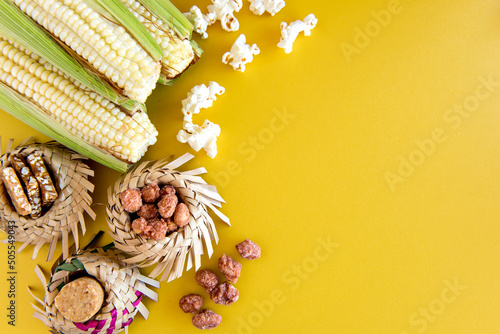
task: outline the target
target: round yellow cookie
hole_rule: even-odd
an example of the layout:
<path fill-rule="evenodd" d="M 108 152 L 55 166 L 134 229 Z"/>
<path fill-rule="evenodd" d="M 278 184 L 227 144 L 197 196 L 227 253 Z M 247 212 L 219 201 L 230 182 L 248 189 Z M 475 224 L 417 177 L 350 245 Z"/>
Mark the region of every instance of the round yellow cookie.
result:
<path fill-rule="evenodd" d="M 104 299 L 104 292 L 100 283 L 95 279 L 91 277 L 81 277 L 64 285 L 56 297 L 54 302 L 57 309 L 67 320 L 75 322 L 84 322 L 88 320 L 98 312 L 102 306 Z"/>

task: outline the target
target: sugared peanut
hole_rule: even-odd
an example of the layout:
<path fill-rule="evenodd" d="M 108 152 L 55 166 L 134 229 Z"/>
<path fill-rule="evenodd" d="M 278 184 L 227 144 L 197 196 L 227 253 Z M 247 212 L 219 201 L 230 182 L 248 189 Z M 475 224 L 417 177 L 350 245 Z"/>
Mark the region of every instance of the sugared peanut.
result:
<path fill-rule="evenodd" d="M 164 218 L 171 218 L 174 213 L 178 203 L 178 199 L 177 196 L 173 195 L 165 195 L 158 203 L 158 208 L 160 215 Z"/>
<path fill-rule="evenodd" d="M 167 223 L 167 234 L 168 234 L 175 232 L 179 227 L 170 219 L 172 218 L 166 218 L 168 219 L 163 218 L 161 219 Z"/>
<path fill-rule="evenodd" d="M 243 259 L 248 259 L 252 260 L 260 258 L 261 254 L 261 250 L 260 246 L 248 239 L 245 239 L 244 241 L 236 245 L 236 249 Z"/>
<path fill-rule="evenodd" d="M 155 204 L 143 204 L 137 213 L 139 217 L 142 217 L 146 219 L 153 219 L 158 217 L 158 210 Z"/>
<path fill-rule="evenodd" d="M 146 219 L 142 217 L 138 218 L 133 221 L 131 226 L 133 230 L 136 234 L 141 234 L 147 232 L 149 232 L 150 228 Z"/>
<path fill-rule="evenodd" d="M 134 213 L 138 211 L 141 207 L 142 205 L 142 201 L 141 192 L 137 189 L 128 189 L 120 193 L 120 200 L 124 210 L 130 213 Z"/>
<path fill-rule="evenodd" d="M 220 284 L 213 289 L 210 294 L 210 298 L 216 303 L 222 305 L 229 305 L 237 301 L 239 297 L 239 293 L 237 289 L 228 282 L 223 282 L 225 283 Z"/>
<path fill-rule="evenodd" d="M 202 287 L 209 293 L 218 285 L 219 281 L 217 275 L 211 271 L 207 270 L 198 270 L 195 275 L 195 279 L 198 284 Z"/>
<path fill-rule="evenodd" d="M 195 327 L 202 330 L 208 329 L 212 329 L 218 326 L 222 321 L 222 317 L 218 314 L 210 310 L 206 309 L 205 309 L 200 312 L 194 315 L 192 319 L 192 322 Z"/>
<path fill-rule="evenodd" d="M 186 313 L 195 313 L 200 310 L 203 305 L 203 297 L 197 294 L 190 294 L 185 296 L 184 296 L 180 299 L 179 304 L 180 308 Z"/>
<path fill-rule="evenodd" d="M 160 219 L 155 218 L 157 219 L 148 220 L 148 224 L 151 228 L 150 230 L 144 233 L 144 237 L 153 239 L 157 241 L 162 239 L 165 238 L 167 230 L 167 223 Z"/>
<path fill-rule="evenodd" d="M 148 185 L 142 188 L 141 191 L 142 198 L 144 202 L 149 203 L 154 203 L 160 196 L 160 189 L 157 181 L 153 181 Z"/>
<path fill-rule="evenodd" d="M 182 227 L 186 226 L 189 222 L 190 218 L 190 213 L 188 208 L 186 204 L 182 203 L 179 203 L 176 208 L 174 215 L 174 221 L 177 226 Z"/>
<path fill-rule="evenodd" d="M 160 190 L 159 196 L 160 194 L 160 200 L 163 196 L 168 195 L 175 195 L 176 193 L 176 191 L 174 187 L 170 185 L 164 185 Z"/>
<path fill-rule="evenodd" d="M 236 283 L 241 272 L 242 266 L 241 264 L 225 254 L 223 254 L 219 260 L 218 263 L 218 267 L 222 274 L 223 273 L 227 280 L 234 284 L 235 283 Z"/>

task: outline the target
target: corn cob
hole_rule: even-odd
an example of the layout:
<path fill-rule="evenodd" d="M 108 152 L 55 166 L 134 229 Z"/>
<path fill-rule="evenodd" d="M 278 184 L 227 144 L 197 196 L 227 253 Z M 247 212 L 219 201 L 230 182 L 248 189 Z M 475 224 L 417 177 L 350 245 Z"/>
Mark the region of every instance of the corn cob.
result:
<path fill-rule="evenodd" d="M 198 57 L 195 53 L 188 37 L 181 38 L 172 26 L 172 23 L 168 24 L 168 22 L 161 19 L 147 8 L 139 0 L 120 0 L 145 27 L 150 33 L 161 48 L 163 52 L 163 57 L 161 60 L 162 68 L 161 72 L 164 80 L 171 80 L 177 77 L 191 65 L 197 61 Z"/>
<path fill-rule="evenodd" d="M 143 155 L 149 146 L 156 142 L 157 131 L 145 112 L 138 112 L 131 116 L 126 115 L 122 110 L 110 101 L 91 91 L 81 84 L 66 75 L 33 52 L 0 36 L 0 97 L 0 107 L 10 113 L 71 148 L 114 169 L 124 172 L 128 164 L 137 162 Z M 114 157 L 104 154 L 102 150 L 111 154 Z"/>
<path fill-rule="evenodd" d="M 146 109 L 144 104 L 130 99 L 96 73 L 92 69 L 85 66 L 71 55 L 58 43 L 52 38 L 35 22 L 26 15 L 14 4 L 9 0 L 0 0 L 0 35 L 27 47 L 54 65 L 66 74 L 74 78 L 94 91 L 115 103 L 128 112 L 132 113 L 138 110 L 144 111 Z"/>
<path fill-rule="evenodd" d="M 57 0 L 12 0 L 19 8 L 83 59 L 131 98 L 140 102 L 144 102 L 154 89 L 160 74 L 161 64 L 153 58 L 160 59 L 162 55 L 161 51 L 150 55 L 123 26 L 112 21 L 116 18 L 97 5 L 83 0 L 73 0 L 69 1 Z"/>

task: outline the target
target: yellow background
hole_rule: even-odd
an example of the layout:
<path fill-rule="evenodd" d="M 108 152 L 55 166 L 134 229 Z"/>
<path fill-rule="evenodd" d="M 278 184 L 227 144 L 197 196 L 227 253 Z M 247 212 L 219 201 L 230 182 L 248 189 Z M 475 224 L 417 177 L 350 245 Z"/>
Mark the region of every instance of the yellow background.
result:
<path fill-rule="evenodd" d="M 227 202 L 222 211 L 231 218 L 232 228 L 217 220 L 220 241 L 211 259 L 203 257 L 202 267 L 214 269 L 223 252 L 238 258 L 233 246 L 247 237 L 262 245 L 263 257 L 256 261 L 243 260 L 242 276 L 236 285 L 240 292 L 240 301 L 230 306 L 219 306 L 205 298 L 206 306 L 221 314 L 224 322 L 213 333 L 498 333 L 500 309 L 500 208 L 499 204 L 500 135 L 500 2 L 492 0 L 310 1 L 287 0 L 285 8 L 276 15 L 253 16 L 246 1 L 238 16 L 241 30 L 229 34 L 217 24 L 208 28 L 209 38 L 198 42 L 205 51 L 200 61 L 181 77 L 173 87 L 158 87 L 148 101 L 149 115 L 161 134 L 144 159 L 195 153 L 196 157 L 187 167 L 205 166 L 209 172 L 204 179 L 216 185 Z M 221 125 L 222 132 L 218 140 L 218 156 L 213 160 L 174 139 L 182 125 L 181 102 L 192 87 L 213 80 L 227 89 L 211 108 L 194 117 L 201 124 L 205 118 Z M 179 310 L 178 301 L 186 293 L 204 293 L 195 283 L 193 269 L 171 283 L 161 282 L 159 302 L 145 301 L 151 313 L 147 322 L 137 315 L 129 333 L 197 333 L 189 316 Z M 44 263 L 47 248 L 43 248 L 36 260 L 31 260 L 31 247 L 18 255 L 18 309 L 16 327 L 6 326 L 7 286 L 5 274 L 0 275 L 0 329 L 9 333 L 46 332 L 44 325 L 33 317 L 26 285 L 40 294 L 41 286 L 33 271 L 37 263 L 46 271 L 52 263 Z M 92 162 L 95 173 L 94 209 L 98 215 L 95 222 L 88 221 L 84 243 L 97 231 L 106 228 L 105 215 L 106 190 L 120 175 Z M 320 21 L 310 37 L 299 36 L 290 55 L 275 46 L 280 38 L 280 22 L 301 19 L 313 12 Z M 246 34 L 248 43 L 257 43 L 261 51 L 243 74 L 220 62 L 240 32 Z M 3 146 L 10 137 L 19 142 L 28 136 L 48 139 L 2 111 L 0 125 Z M 205 11 L 208 1 L 173 1 L 185 12 L 195 3 Z M 6 245 L 0 246 L 0 271 L 6 272 Z M 276 120 L 277 113 L 288 115 L 285 123 Z M 462 116 L 456 110 L 467 107 L 473 111 Z M 111 241 L 107 235 L 101 244 Z M 325 243 L 337 245 L 326 249 Z"/>

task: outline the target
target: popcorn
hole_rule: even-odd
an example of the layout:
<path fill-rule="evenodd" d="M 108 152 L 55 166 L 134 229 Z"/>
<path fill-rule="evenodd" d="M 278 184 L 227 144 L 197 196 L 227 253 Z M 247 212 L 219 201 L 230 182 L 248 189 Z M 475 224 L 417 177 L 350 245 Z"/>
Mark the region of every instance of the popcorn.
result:
<path fill-rule="evenodd" d="M 225 53 L 222 58 L 222 62 L 231 65 L 235 71 L 236 70 L 243 72 L 245 71 L 245 64 L 251 62 L 253 59 L 253 55 L 256 55 L 260 53 L 260 51 L 256 44 L 250 45 L 246 44 L 246 38 L 244 34 L 241 34 L 236 40 L 232 47 L 230 51 Z"/>
<path fill-rule="evenodd" d="M 191 123 L 184 129 L 180 130 L 177 135 L 177 139 L 182 143 L 188 143 L 195 151 L 199 151 L 202 147 L 206 151 L 207 155 L 214 159 L 217 153 L 217 149 L 216 142 L 217 138 L 220 134 L 220 126 L 207 120 L 206 119 L 202 127 Z"/>
<path fill-rule="evenodd" d="M 285 5 L 285 1 L 283 0 L 249 0 L 250 2 L 250 9 L 253 13 L 257 15 L 261 15 L 266 11 L 270 13 L 273 16 L 282 9 Z"/>
<path fill-rule="evenodd" d="M 178 132 L 177 139 L 182 143 L 188 143 L 196 152 L 203 148 L 212 159 L 216 156 L 217 152 L 216 142 L 217 138 L 220 134 L 221 129 L 218 125 L 206 120 L 201 127 L 192 123 L 192 115 L 199 113 L 202 108 L 209 108 L 217 98 L 217 95 L 222 95 L 225 91 L 224 87 L 213 81 L 210 81 L 208 87 L 203 84 L 193 87 L 188 94 L 187 98 L 182 101 L 182 111 L 184 115 L 183 129 Z"/>
<path fill-rule="evenodd" d="M 238 12 L 242 7 L 242 0 L 212 0 L 213 4 L 208 6 L 208 12 L 215 15 L 216 19 L 221 21 L 222 28 L 227 31 L 237 31 L 239 28 L 239 23 L 235 16 L 234 17 L 234 12 Z"/>
<path fill-rule="evenodd" d="M 217 82 L 210 81 L 208 87 L 203 84 L 195 86 L 191 90 L 188 94 L 187 98 L 182 101 L 182 111 L 185 116 L 185 121 L 192 122 L 192 114 L 198 114 L 201 108 L 207 108 L 211 107 L 217 96 L 223 94 L 225 91 L 224 87 L 220 86 Z"/>
<path fill-rule="evenodd" d="M 293 44 L 299 33 L 302 31 L 304 32 L 304 36 L 308 36 L 311 34 L 311 30 L 315 27 L 318 21 L 313 14 L 309 14 L 303 21 L 298 20 L 293 22 L 288 25 L 284 22 L 281 23 L 281 33 L 282 35 L 277 47 L 283 48 L 288 55 L 292 50 Z"/>
<path fill-rule="evenodd" d="M 192 22 L 194 26 L 194 30 L 199 34 L 200 34 L 202 39 L 207 39 L 208 35 L 206 31 L 209 25 L 211 25 L 216 22 L 216 17 L 215 13 L 211 12 L 206 14 L 202 14 L 201 9 L 196 6 L 192 6 L 189 13 L 183 13 L 187 18 L 191 22 Z"/>
<path fill-rule="evenodd" d="M 207 39 L 208 35 L 206 31 L 208 27 L 213 24 L 216 20 L 220 20 L 222 28 L 227 31 L 237 31 L 239 28 L 239 23 L 234 14 L 234 12 L 238 12 L 242 7 L 242 0 L 212 0 L 212 4 L 207 7 L 208 13 L 203 15 L 201 11 L 197 6 L 192 6 L 189 13 L 183 13 L 189 21 L 193 23 L 195 31 L 200 34 L 203 39 Z"/>

